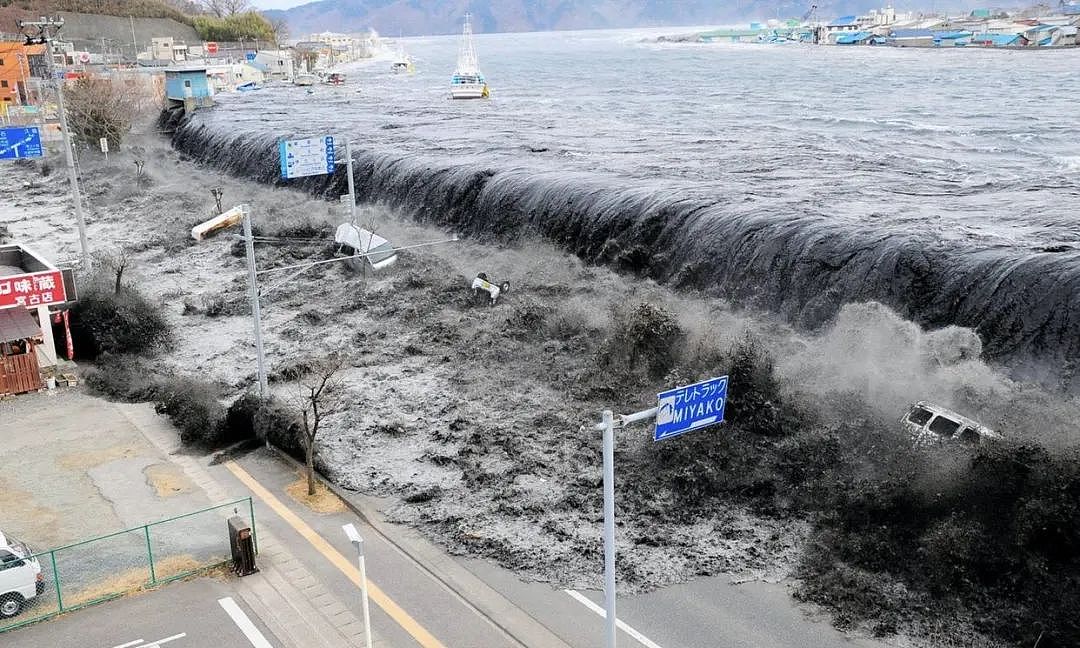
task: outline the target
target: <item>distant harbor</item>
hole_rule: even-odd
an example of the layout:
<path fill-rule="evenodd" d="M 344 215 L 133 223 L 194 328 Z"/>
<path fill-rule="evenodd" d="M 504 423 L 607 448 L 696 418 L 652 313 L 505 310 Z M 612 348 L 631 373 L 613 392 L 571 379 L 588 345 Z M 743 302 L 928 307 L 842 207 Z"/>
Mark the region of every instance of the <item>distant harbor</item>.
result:
<path fill-rule="evenodd" d="M 841 16 L 823 21 L 818 18 L 815 4 L 800 18 L 750 23 L 747 28 L 720 29 L 658 38 L 659 42 L 695 42 L 706 43 L 723 42 L 776 44 L 791 43 L 849 46 L 853 45 L 928 48 L 978 47 L 983 48 L 1026 49 L 1072 48 L 1077 46 L 1080 27 L 1080 3 L 1060 2 L 1054 10 L 1043 4 L 1015 12 L 976 8 L 968 14 L 953 16 L 916 13 L 899 14 L 890 6 L 861 15 Z"/>

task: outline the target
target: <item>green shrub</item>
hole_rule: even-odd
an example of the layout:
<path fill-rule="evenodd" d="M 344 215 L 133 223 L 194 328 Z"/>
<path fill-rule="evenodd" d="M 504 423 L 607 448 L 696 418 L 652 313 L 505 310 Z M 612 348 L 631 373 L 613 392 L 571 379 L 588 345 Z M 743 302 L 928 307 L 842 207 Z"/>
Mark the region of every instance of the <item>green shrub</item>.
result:
<path fill-rule="evenodd" d="M 222 423 L 225 416 L 225 409 L 218 399 L 219 395 L 217 389 L 209 383 L 187 378 L 174 378 L 162 382 L 155 398 L 155 411 L 168 417 L 179 430 L 182 443 L 209 449 L 221 447 L 225 442 Z"/>
<path fill-rule="evenodd" d="M 81 370 L 83 381 L 91 391 L 107 398 L 128 402 L 144 402 L 155 398 L 159 386 L 155 374 L 155 367 L 146 359 L 128 354 L 105 354 L 99 356 L 95 364 L 86 366 Z"/>
<path fill-rule="evenodd" d="M 133 287 L 124 286 L 118 291 L 114 290 L 111 277 L 101 273 L 91 277 L 80 286 L 79 300 L 72 309 L 71 328 L 74 346 L 80 358 L 93 359 L 104 353 L 119 355 L 126 354 L 150 356 L 168 344 L 171 338 L 171 328 L 160 307 L 153 303 Z"/>

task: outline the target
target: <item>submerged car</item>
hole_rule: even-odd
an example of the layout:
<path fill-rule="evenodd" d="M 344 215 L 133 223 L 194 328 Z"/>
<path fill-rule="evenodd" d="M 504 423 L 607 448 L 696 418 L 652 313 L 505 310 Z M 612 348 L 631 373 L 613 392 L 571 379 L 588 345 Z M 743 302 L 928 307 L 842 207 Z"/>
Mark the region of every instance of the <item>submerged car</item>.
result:
<path fill-rule="evenodd" d="M 988 441 L 1002 439 L 1001 435 L 973 420 L 946 408 L 924 401 L 920 401 L 910 407 L 901 422 L 910 433 L 914 444 L 918 446 L 927 446 L 947 442 L 957 442 L 967 445 L 974 446 Z"/>

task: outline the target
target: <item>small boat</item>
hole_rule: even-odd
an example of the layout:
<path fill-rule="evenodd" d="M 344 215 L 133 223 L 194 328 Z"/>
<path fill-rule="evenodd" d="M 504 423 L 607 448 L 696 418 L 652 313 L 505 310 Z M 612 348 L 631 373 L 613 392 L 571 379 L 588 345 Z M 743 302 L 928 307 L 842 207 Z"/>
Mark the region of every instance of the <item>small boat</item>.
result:
<path fill-rule="evenodd" d="M 257 85 L 254 81 L 252 81 L 236 86 L 235 90 L 241 92 L 245 92 L 257 90 L 261 89 L 261 86 Z"/>
<path fill-rule="evenodd" d="M 329 74 L 326 78 L 325 83 L 332 85 L 343 85 L 346 80 L 345 74 L 336 72 Z"/>
<path fill-rule="evenodd" d="M 298 86 L 310 86 L 315 84 L 318 78 L 314 75 L 309 73 L 302 73 L 296 75 L 293 81 L 294 84 Z"/>
<path fill-rule="evenodd" d="M 401 73 L 411 74 L 415 71 L 415 67 L 411 58 L 404 50 L 401 46 L 399 46 L 395 60 L 391 63 L 391 71 L 396 74 L 403 74 Z"/>
<path fill-rule="evenodd" d="M 470 14 L 466 14 L 464 23 L 462 44 L 458 59 L 456 68 L 451 80 L 451 96 L 455 99 L 472 99 L 487 98 L 489 94 L 489 89 L 485 79 L 479 68 L 478 58 L 473 43 L 473 39 Z"/>

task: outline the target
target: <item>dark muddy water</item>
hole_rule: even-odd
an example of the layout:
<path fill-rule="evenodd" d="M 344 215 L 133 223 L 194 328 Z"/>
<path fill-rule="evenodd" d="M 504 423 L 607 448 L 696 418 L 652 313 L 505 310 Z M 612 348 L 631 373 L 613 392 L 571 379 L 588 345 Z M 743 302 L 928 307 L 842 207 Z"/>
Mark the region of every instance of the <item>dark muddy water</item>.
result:
<path fill-rule="evenodd" d="M 457 41 L 445 37 L 405 41 L 419 68 L 416 76 L 392 76 L 387 59 L 352 66 L 345 87 L 318 86 L 313 94 L 290 86 L 219 97 L 219 107 L 182 121 L 173 142 L 188 154 L 236 173 L 274 182 L 277 174 L 276 138 L 338 132 L 353 138 L 359 194 L 478 237 L 511 238 L 531 228 L 588 260 L 781 313 L 802 326 L 820 326 L 848 301 L 879 300 L 925 326 L 957 324 L 977 329 L 989 354 L 1021 372 L 1060 373 L 1063 361 L 1080 351 L 1080 114 L 1073 91 L 1080 66 L 1080 52 L 927 51 L 798 46 L 644 44 L 644 32 L 585 32 L 577 33 L 479 36 L 476 47 L 494 95 L 490 101 L 454 102 L 447 98 Z M 341 174 L 299 183 L 317 193 L 344 193 Z"/>

